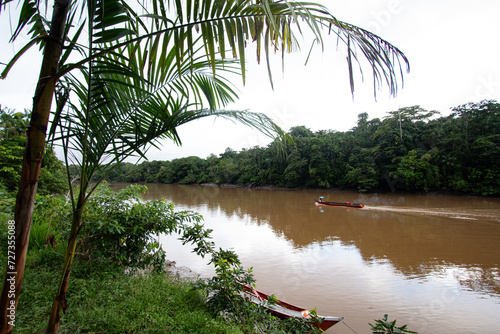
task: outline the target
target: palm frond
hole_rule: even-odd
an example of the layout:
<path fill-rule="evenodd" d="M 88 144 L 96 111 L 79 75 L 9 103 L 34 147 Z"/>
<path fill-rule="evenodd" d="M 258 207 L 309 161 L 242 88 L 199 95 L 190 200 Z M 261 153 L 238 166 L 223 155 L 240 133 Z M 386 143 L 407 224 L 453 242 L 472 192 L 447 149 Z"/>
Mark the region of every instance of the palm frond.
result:
<path fill-rule="evenodd" d="M 228 111 L 219 109 L 236 100 L 237 93 L 233 85 L 223 76 L 214 76 L 212 63 L 205 58 L 202 46 L 192 50 L 184 49 L 183 62 L 179 63 L 175 60 L 176 54 L 170 45 L 163 57 L 153 56 L 144 49 L 151 50 L 151 44 L 128 46 L 95 59 L 89 65 L 89 69 L 83 68 L 79 75 L 67 75 L 67 84 L 72 87 L 76 99 L 70 103 L 70 107 L 55 117 L 58 122 L 58 135 L 53 139 L 64 142 L 68 162 L 82 166 L 81 178 L 88 182 L 98 169 L 104 174 L 124 159 L 131 156 L 143 157 L 150 146 L 159 146 L 160 139 L 168 139 L 180 144 L 177 128 L 181 125 L 203 117 L 221 117 L 233 120 L 258 129 L 270 136 L 274 137 L 278 134 L 285 136 L 284 132 L 265 115 L 246 111 Z M 223 61 L 218 57 L 215 61 L 215 68 L 217 72 L 237 73 L 237 61 L 229 60 Z M 174 38 L 163 38 L 159 43 L 166 41 L 173 44 Z M 195 56 L 188 57 L 189 52 L 195 52 Z"/>
<path fill-rule="evenodd" d="M 235 1 L 222 1 L 212 0 L 183 2 L 171 0 L 169 4 L 170 12 L 162 12 L 163 15 L 147 16 L 155 21 L 156 31 L 148 31 L 143 35 L 162 34 L 175 29 L 177 53 L 176 60 L 179 66 L 182 59 L 183 50 L 188 49 L 192 52 L 192 43 L 187 45 L 178 41 L 193 40 L 193 36 L 202 36 L 201 40 L 208 61 L 214 71 L 214 62 L 218 52 L 224 60 L 226 56 L 226 47 L 230 48 L 232 55 L 240 60 L 240 69 L 243 82 L 245 82 L 246 60 L 246 48 L 249 42 L 256 41 L 257 61 L 264 55 L 268 64 L 270 55 L 281 48 L 283 62 L 285 54 L 300 47 L 296 34 L 302 34 L 305 26 L 313 33 L 314 39 L 322 48 L 331 39 L 335 42 L 341 42 L 346 49 L 351 88 L 354 93 L 354 82 L 353 65 L 357 64 L 362 72 L 361 56 L 367 61 L 372 70 L 375 92 L 385 84 L 393 96 L 397 93 L 399 81 L 403 82 L 403 71 L 409 71 L 409 61 L 400 50 L 371 32 L 338 20 L 325 7 L 318 4 L 304 2 L 281 0 L 274 1 L 270 0 L 253 1 L 249 0 Z M 272 84 L 272 74 L 268 66 L 269 77 Z"/>
<path fill-rule="evenodd" d="M 42 36 L 48 35 L 49 26 L 47 18 L 40 12 L 41 6 L 41 1 L 37 0 L 24 0 L 20 12 L 18 24 L 15 31 L 12 35 L 10 40 L 15 41 L 23 29 L 30 27 L 28 34 L 32 36 L 32 39 Z"/>

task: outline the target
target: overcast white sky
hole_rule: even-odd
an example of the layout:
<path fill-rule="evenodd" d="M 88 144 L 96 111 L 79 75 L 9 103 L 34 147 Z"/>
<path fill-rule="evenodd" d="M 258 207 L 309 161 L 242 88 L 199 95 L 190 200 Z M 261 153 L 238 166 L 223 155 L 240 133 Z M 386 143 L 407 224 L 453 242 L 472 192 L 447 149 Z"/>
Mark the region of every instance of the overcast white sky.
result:
<path fill-rule="evenodd" d="M 451 108 L 461 104 L 489 99 L 500 100 L 500 0 L 316 0 L 328 7 L 338 19 L 357 25 L 376 33 L 402 50 L 410 61 L 411 72 L 405 76 L 404 87 L 395 98 L 390 98 L 387 90 L 379 91 L 375 102 L 369 68 L 365 67 L 365 82 L 357 81 L 354 100 L 350 92 L 345 54 L 336 50 L 336 41 L 333 36 L 330 45 L 322 54 L 318 48 L 308 65 L 304 66 L 310 42 L 305 40 L 302 50 L 285 58 L 285 73 L 281 72 L 280 56 L 275 56 L 274 79 L 274 92 L 270 86 L 265 65 L 257 66 L 250 52 L 246 87 L 240 85 L 240 100 L 227 109 L 248 109 L 252 111 L 265 113 L 286 130 L 294 126 L 303 125 L 313 130 L 332 130 L 345 131 L 355 126 L 359 112 L 367 112 L 370 118 L 384 117 L 386 112 L 407 106 L 420 105 L 426 109 L 439 111 L 446 116 Z M 183 144 L 181 149 L 166 142 L 161 151 L 151 150 L 148 155 L 149 160 L 169 160 L 180 157 L 195 155 L 205 158 L 212 153 L 218 155 L 228 147 L 238 150 L 255 146 L 266 146 L 270 139 L 247 127 L 219 119 L 204 119 L 178 128 Z M 0 104 L 4 107 L 19 109 L 30 108 L 39 69 L 40 55 L 33 51 L 31 55 L 13 69 L 6 80 L 0 81 Z M 9 16 L 1 13 L 0 62 L 7 62 L 17 48 L 7 44 L 10 33 L 8 24 Z"/>

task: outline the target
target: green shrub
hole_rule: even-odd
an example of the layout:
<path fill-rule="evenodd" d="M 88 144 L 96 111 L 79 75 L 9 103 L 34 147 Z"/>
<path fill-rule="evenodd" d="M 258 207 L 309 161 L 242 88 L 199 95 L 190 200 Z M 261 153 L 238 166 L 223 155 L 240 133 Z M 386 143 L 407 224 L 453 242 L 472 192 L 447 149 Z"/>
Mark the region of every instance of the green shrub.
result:
<path fill-rule="evenodd" d="M 30 236 L 29 250 L 34 250 L 48 247 L 52 247 L 57 244 L 66 244 L 65 236 L 69 233 L 69 224 L 71 217 L 70 204 L 65 196 L 60 195 L 54 196 L 47 195 L 43 196 L 37 195 L 33 215 Z M 47 243 L 47 238 L 50 238 L 48 245 Z"/>
<path fill-rule="evenodd" d="M 179 231 L 183 224 L 192 221 L 198 222 L 202 219 L 199 214 L 192 212 L 175 212 L 173 204 L 162 199 L 145 202 L 139 196 L 147 190 L 145 186 L 132 185 L 115 193 L 106 185 L 102 185 L 93 195 L 86 206 L 84 217 L 86 224 L 82 237 L 80 252 L 86 255 L 93 261 L 107 261 L 116 265 L 143 268 L 152 265 L 157 269 L 161 269 L 165 260 L 165 254 L 157 240 L 158 233 L 170 233 Z"/>
<path fill-rule="evenodd" d="M 12 213 L 14 210 L 15 200 L 15 196 L 14 194 L 9 192 L 6 186 L 0 179 L 0 213 Z"/>
<path fill-rule="evenodd" d="M 242 295 L 242 283 L 249 286 L 253 286 L 255 280 L 252 273 L 252 269 L 244 270 L 237 255 L 233 252 L 220 249 L 221 250 L 212 252 L 212 258 L 211 263 L 215 264 L 216 276 L 197 285 L 206 291 L 207 300 L 207 304 L 210 310 L 216 315 L 222 314 L 231 322 L 239 324 L 240 330 L 246 333 L 294 333 L 298 334 L 303 333 L 319 333 L 322 331 L 308 324 L 302 319 L 292 317 L 283 321 L 273 316 L 261 305 L 256 305 Z M 270 304 L 274 296 L 270 296 Z M 310 313 L 314 315 L 315 311 Z"/>
<path fill-rule="evenodd" d="M 146 186 L 133 185 L 116 192 L 112 191 L 107 184 L 102 184 L 89 199 L 84 211 L 82 229 L 77 251 L 78 256 L 86 259 L 95 264 L 103 263 L 132 268 L 143 268 L 152 266 L 160 271 L 165 260 L 165 254 L 157 240 L 158 233 L 167 233 L 178 232 L 192 222 L 198 223 L 202 219 L 199 214 L 187 211 L 175 212 L 173 204 L 160 200 L 143 202 L 140 195 L 146 191 Z M 66 244 L 69 236 L 72 216 L 71 205 L 65 196 L 37 196 L 33 219 L 30 244 L 30 249 L 38 249 L 45 247 L 48 236 L 55 244 Z"/>
<path fill-rule="evenodd" d="M 388 321 L 388 316 L 386 313 L 383 318 L 384 319 L 379 320 L 375 320 L 375 325 L 371 324 L 369 324 L 371 328 L 373 334 L 395 334 L 410 333 L 417 334 L 417 332 L 414 332 L 407 329 L 407 325 L 405 325 L 401 327 L 396 327 L 396 321 L 395 319 L 392 323 Z"/>

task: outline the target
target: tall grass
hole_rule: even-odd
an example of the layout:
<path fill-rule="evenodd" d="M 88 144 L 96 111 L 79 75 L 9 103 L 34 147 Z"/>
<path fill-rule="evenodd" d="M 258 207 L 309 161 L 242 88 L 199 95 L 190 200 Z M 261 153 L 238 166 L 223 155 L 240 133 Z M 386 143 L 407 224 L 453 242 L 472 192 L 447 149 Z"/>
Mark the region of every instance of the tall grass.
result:
<path fill-rule="evenodd" d="M 203 296 L 193 288 L 193 283 L 177 281 L 163 274 L 151 274 L 140 276 L 125 275 L 119 268 L 103 268 L 93 267 L 89 264 L 79 263 L 72 273 L 70 288 L 68 292 L 68 311 L 63 318 L 60 333 L 214 333 L 240 333 L 237 327 L 227 323 L 221 316 L 215 316 L 207 310 Z M 15 333 L 42 333 L 46 326 L 60 271 L 59 264 L 63 247 L 58 246 L 55 250 L 44 248 L 30 252 L 27 263 L 23 288 L 20 296 L 15 326 Z M 5 265 L 5 259 L 2 255 L 0 265 Z"/>

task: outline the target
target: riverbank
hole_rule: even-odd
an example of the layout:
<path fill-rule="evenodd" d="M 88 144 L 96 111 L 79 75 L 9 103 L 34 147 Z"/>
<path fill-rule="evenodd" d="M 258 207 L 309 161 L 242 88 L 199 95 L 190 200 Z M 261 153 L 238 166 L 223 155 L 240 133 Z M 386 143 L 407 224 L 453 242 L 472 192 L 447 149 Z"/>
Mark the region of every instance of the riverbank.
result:
<path fill-rule="evenodd" d="M 126 274 L 123 267 L 98 266 L 85 261 L 79 261 L 72 270 L 70 287 L 68 291 L 68 307 L 61 324 L 60 333 L 195 333 L 241 333 L 237 325 L 211 313 L 205 304 L 205 298 L 200 291 L 193 289 L 197 275 L 188 269 L 171 265 L 166 268 L 166 273 L 160 274 L 145 272 L 139 275 Z M 58 282 L 62 253 L 60 249 L 51 250 L 47 249 L 30 252 L 27 259 L 23 288 L 20 295 L 14 333 L 42 333 L 47 323 L 52 302 Z M 4 268 L 6 259 L 2 256 L 0 265 Z"/>
<path fill-rule="evenodd" d="M 293 333 L 301 334 L 319 333 L 319 330 L 298 319 L 279 320 L 262 309 L 231 294 L 230 308 L 221 309 L 211 304 L 211 300 L 217 292 L 209 287 L 210 283 L 201 281 L 198 274 L 186 267 L 176 266 L 175 261 L 166 261 L 163 272 L 156 272 L 150 269 L 132 270 L 119 266 L 100 265 L 84 259 L 76 259 L 70 277 L 70 286 L 66 295 L 68 303 L 59 327 L 59 333 L 110 333 L 114 334 L 133 333 L 170 333 L 203 334 L 274 333 L 278 334 Z M 64 254 L 64 248 L 57 245 L 55 249 L 47 248 L 35 249 L 28 252 L 22 289 L 19 298 L 13 333 L 44 333 L 48 320 L 59 277 L 61 261 Z M 7 261 L 5 256 L 0 255 L 0 266 L 5 267 Z M 222 294 L 229 289 L 219 288 Z M 218 281 L 226 287 L 226 282 Z M 227 303 L 229 295 L 224 297 Z"/>

